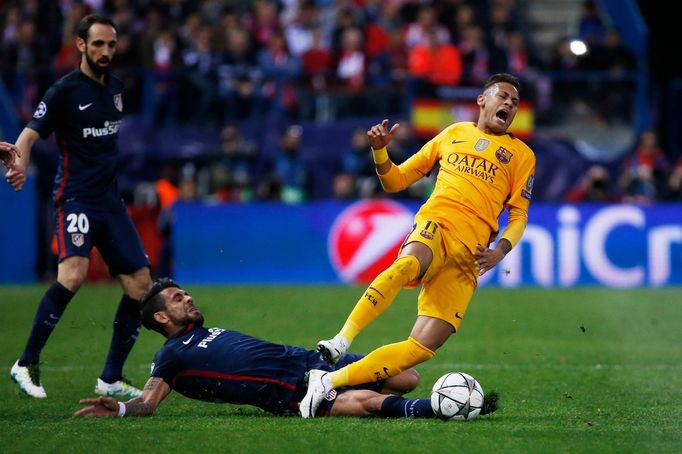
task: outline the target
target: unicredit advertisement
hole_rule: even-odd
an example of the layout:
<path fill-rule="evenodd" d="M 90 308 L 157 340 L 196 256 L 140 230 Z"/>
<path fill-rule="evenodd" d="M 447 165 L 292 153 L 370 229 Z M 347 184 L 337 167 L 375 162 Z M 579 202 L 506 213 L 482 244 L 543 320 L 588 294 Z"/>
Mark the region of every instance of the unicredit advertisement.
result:
<path fill-rule="evenodd" d="M 392 262 L 412 225 L 413 217 L 421 204 L 384 200 L 364 200 L 349 204 L 332 201 L 293 206 L 278 204 L 223 205 L 179 204 L 175 207 L 176 222 L 173 232 L 175 276 L 182 283 L 257 284 L 300 284 L 367 283 Z M 682 285 L 682 204 L 648 206 L 618 205 L 554 205 L 532 204 L 523 240 L 496 268 L 479 279 L 479 285 L 511 287 L 526 286 L 559 287 L 586 286 L 633 287 Z M 506 221 L 503 216 L 500 227 L 502 232 Z"/>

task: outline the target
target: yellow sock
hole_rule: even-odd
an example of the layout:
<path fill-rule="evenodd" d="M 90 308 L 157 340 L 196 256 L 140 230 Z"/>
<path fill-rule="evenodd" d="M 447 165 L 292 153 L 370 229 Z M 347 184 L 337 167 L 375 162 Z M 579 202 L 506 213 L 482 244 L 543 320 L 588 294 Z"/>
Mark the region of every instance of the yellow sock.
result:
<path fill-rule="evenodd" d="M 349 386 L 386 379 L 397 375 L 407 369 L 432 358 L 435 353 L 410 336 L 406 341 L 383 346 L 375 350 L 362 359 L 347 366 L 331 373 L 330 377 L 333 387 Z"/>
<path fill-rule="evenodd" d="M 356 304 L 339 334 L 347 339 L 349 344 L 353 342 L 356 335 L 366 327 L 387 308 L 388 308 L 402 287 L 406 285 L 418 277 L 420 269 L 419 262 L 414 256 L 403 256 L 395 260 L 392 265 L 376 277 Z"/>

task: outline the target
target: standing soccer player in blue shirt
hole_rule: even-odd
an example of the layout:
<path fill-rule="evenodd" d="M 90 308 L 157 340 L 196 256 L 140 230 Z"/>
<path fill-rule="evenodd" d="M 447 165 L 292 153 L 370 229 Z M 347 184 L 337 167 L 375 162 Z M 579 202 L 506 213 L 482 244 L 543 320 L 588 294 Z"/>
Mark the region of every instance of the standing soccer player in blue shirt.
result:
<path fill-rule="evenodd" d="M 107 396 L 138 396 L 142 392 L 123 381 L 123 365 L 136 340 L 140 327 L 137 301 L 151 287 L 150 264 L 118 190 L 116 172 L 118 149 L 117 139 L 123 111 L 123 83 L 109 74 L 109 67 L 116 50 L 117 38 L 116 27 L 110 19 L 99 15 L 90 15 L 80 20 L 76 44 L 82 56 L 79 68 L 59 80 L 47 91 L 30 121 L 14 145 L 0 141 L 0 148 L 8 169 L 5 179 L 18 192 L 24 186 L 31 148 L 37 140 L 55 133 L 60 152 L 59 164 L 53 191 L 59 258 L 57 278 L 41 299 L 25 349 L 11 370 L 11 377 L 27 395 L 45 399 L 46 393 L 40 382 L 39 365 L 40 353 L 68 304 L 86 279 L 91 248 L 97 246 L 112 275 L 117 277 L 124 291 L 114 322 L 113 337 L 104 369 L 97 382 L 95 392 Z"/>
<path fill-rule="evenodd" d="M 219 328 L 205 328 L 203 315 L 195 305 L 192 297 L 171 280 L 164 278 L 155 281 L 151 290 L 141 299 L 141 318 L 144 326 L 161 334 L 168 339 L 155 357 L 150 377 L 141 395 L 124 403 L 105 397 L 81 400 L 87 407 L 76 412 L 75 416 L 99 417 L 116 416 L 144 416 L 152 414 L 173 389 L 189 398 L 210 402 L 254 405 L 274 414 L 297 414 L 299 403 L 306 391 L 306 373 L 312 366 L 332 370 L 358 360 L 362 355 L 344 354 L 336 365 L 329 365 L 321 358 L 319 352 L 298 347 L 271 343 L 236 331 Z M 419 384 L 419 377 L 414 369 L 409 369 L 396 376 L 363 385 L 340 388 L 328 394 L 316 412 L 317 416 L 435 417 L 429 399 L 405 399 L 399 396 L 414 389 Z M 493 412 L 497 406 L 489 400 L 485 413 Z"/>

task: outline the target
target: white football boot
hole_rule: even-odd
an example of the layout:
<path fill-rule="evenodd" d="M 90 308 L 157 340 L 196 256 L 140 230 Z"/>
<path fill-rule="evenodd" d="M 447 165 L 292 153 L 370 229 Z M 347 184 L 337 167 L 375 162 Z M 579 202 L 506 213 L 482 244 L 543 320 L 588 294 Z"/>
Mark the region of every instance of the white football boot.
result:
<path fill-rule="evenodd" d="M 18 384 L 22 392 L 34 398 L 46 398 L 47 396 L 45 391 L 40 382 L 40 376 L 39 367 L 37 364 L 25 366 L 19 366 L 18 361 L 16 361 L 12 368 L 10 373 L 12 380 Z"/>
<path fill-rule="evenodd" d="M 321 354 L 322 359 L 323 359 L 330 364 L 335 364 L 343 354 L 345 354 L 349 346 L 349 342 L 342 335 L 338 335 L 333 338 L 328 340 L 322 340 L 317 343 L 317 349 Z"/>
<path fill-rule="evenodd" d="M 122 397 L 133 398 L 141 396 L 142 392 L 141 390 L 133 386 L 125 380 L 123 379 L 110 384 L 105 382 L 98 377 L 95 389 L 95 393 L 102 396 L 113 397 Z"/>
<path fill-rule="evenodd" d="M 326 387 L 323 378 L 329 373 L 322 370 L 314 369 L 309 371 L 308 376 L 308 389 L 304 397 L 300 403 L 299 409 L 300 413 L 303 418 L 313 418 L 322 401 L 332 389 L 330 385 Z"/>

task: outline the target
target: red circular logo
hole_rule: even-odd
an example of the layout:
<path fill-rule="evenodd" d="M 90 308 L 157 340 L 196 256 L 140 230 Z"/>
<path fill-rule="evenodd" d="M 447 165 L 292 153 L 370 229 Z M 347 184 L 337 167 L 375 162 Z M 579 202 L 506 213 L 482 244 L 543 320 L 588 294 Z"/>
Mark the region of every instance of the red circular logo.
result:
<path fill-rule="evenodd" d="M 411 228 L 414 215 L 402 205 L 389 200 L 359 201 L 342 211 L 336 219 L 331 229 L 328 244 L 329 255 L 333 266 L 342 282 L 369 283 L 381 272 L 390 266 L 395 259 L 401 245 Z"/>

